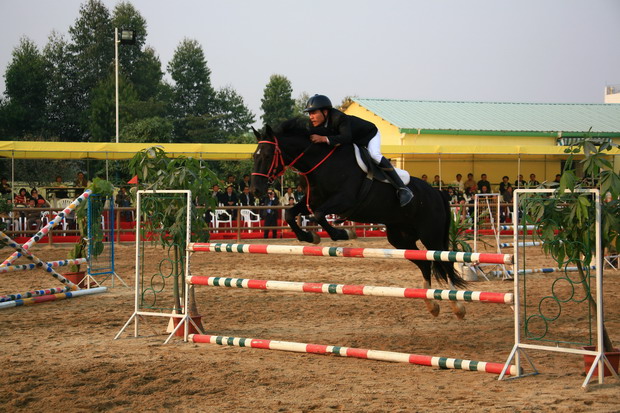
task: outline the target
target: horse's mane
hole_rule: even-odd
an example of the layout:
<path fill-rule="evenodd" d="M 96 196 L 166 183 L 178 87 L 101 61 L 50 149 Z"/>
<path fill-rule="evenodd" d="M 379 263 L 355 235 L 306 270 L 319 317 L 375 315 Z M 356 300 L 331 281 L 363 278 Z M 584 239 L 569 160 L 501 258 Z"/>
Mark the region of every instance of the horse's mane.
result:
<path fill-rule="evenodd" d="M 274 128 L 274 132 L 278 137 L 291 136 L 309 136 L 309 122 L 307 117 L 302 116 L 298 116 L 293 118 L 288 119 L 282 122 Z"/>

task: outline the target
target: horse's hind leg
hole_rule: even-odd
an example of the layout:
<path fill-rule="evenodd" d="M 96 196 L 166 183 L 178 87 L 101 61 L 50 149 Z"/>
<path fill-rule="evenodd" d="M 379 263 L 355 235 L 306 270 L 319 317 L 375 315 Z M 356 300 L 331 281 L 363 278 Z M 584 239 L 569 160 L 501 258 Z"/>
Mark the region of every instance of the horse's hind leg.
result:
<path fill-rule="evenodd" d="M 463 319 L 465 317 L 466 311 L 465 306 L 459 301 L 450 301 L 450 303 L 452 310 L 453 314 L 459 319 Z M 453 282 L 449 281 L 449 287 L 453 290 L 457 289 L 456 288 L 452 283 Z"/>
<path fill-rule="evenodd" d="M 292 208 L 285 210 L 285 220 L 296 235 L 299 241 L 307 242 L 316 244 L 320 243 L 320 239 L 316 232 L 312 231 L 304 231 L 298 224 L 296 219 L 298 215 L 303 214 L 308 214 L 309 212 L 304 202 L 299 202 Z"/>
<path fill-rule="evenodd" d="M 388 242 L 396 248 L 401 249 L 411 249 L 418 250 L 416 243 L 416 237 L 414 232 L 403 233 L 400 229 L 390 226 L 386 226 Z M 428 261 L 414 260 L 409 260 L 419 267 L 422 273 L 424 280 L 423 284 L 425 289 L 430 289 L 431 285 L 432 263 Z M 425 298 L 424 301 L 428 311 L 435 317 L 437 317 L 440 311 L 440 307 L 436 301 Z"/>

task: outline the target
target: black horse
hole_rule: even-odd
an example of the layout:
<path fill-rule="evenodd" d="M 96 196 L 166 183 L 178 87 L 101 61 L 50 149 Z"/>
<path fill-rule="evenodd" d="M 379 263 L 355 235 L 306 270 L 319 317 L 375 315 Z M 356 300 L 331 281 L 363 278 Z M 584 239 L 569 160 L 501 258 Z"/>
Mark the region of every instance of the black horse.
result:
<path fill-rule="evenodd" d="M 368 179 L 366 173 L 358 166 L 353 145 L 329 146 L 325 144 L 311 144 L 307 118 L 294 118 L 284 122 L 276 128 L 275 132 L 267 125 L 262 134 L 254 130 L 259 143 L 253 156 L 254 164 L 250 187 L 258 197 L 264 195 L 269 184 L 283 173 L 286 168 L 294 168 L 307 179 L 306 196 L 285 214 L 285 219 L 300 241 L 316 243 L 321 241 L 316 234 L 301 229 L 295 220 L 298 215 L 313 214 L 315 221 L 335 240 L 346 240 L 356 238 L 353 231 L 333 227 L 326 219 L 326 215 L 335 214 L 344 219 L 362 223 L 380 223 L 385 224 L 388 242 L 397 249 L 418 249 L 416 243 L 419 239 L 427 250 L 448 250 L 448 234 L 450 222 L 450 210 L 447 197 L 422 180 L 413 177 L 408 185 L 414 195 L 413 201 L 401 208 L 394 187 L 390 184 Z M 452 262 L 440 262 L 412 260 L 420 269 L 425 281 L 425 288 L 430 288 L 432 274 L 439 282 L 446 282 L 452 287 L 464 287 L 467 283 L 456 273 Z M 464 315 L 464 307 L 459 303 L 451 302 L 455 314 L 461 319 Z M 437 315 L 440 309 L 436 302 L 426 301 L 427 306 L 432 315 Z"/>

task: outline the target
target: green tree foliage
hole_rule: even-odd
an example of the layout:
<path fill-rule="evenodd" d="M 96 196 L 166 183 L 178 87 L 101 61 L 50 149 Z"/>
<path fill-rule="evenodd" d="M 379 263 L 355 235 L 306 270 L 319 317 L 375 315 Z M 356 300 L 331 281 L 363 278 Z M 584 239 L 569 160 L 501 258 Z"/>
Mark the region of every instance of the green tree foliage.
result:
<path fill-rule="evenodd" d="M 108 10 L 100 0 L 88 0 L 80 6 L 79 16 L 69 30 L 71 41 L 68 46 L 69 55 L 75 68 L 74 74 L 78 74 L 72 87 L 72 91 L 75 97 L 74 101 L 76 105 L 76 115 L 83 131 L 87 131 L 89 122 L 88 116 L 89 112 L 88 108 L 92 100 L 91 94 L 95 88 L 113 72 L 114 52 L 114 31 Z"/>
<path fill-rule="evenodd" d="M 89 128 L 92 140 L 100 142 L 110 142 L 115 141 L 115 130 L 116 126 L 115 111 L 115 80 L 112 74 L 105 80 L 101 81 L 98 85 L 92 92 L 92 101 L 90 107 L 90 121 Z M 119 125 L 123 125 L 131 122 L 131 116 L 130 112 L 120 109 L 126 105 L 134 102 L 138 99 L 131 83 L 124 80 L 124 78 L 119 78 Z"/>
<path fill-rule="evenodd" d="M 241 135 L 249 129 L 254 120 L 254 116 L 244 103 L 243 98 L 231 87 L 225 87 L 217 91 L 215 103 L 215 117 L 217 130 L 212 136 L 209 142 L 224 142 L 228 141 L 233 137 Z"/>
<path fill-rule="evenodd" d="M 270 77 L 269 83 L 265 86 L 263 97 L 261 100 L 261 110 L 264 112 L 261 118 L 265 124 L 276 125 L 287 119 L 292 118 L 295 114 L 295 102 L 292 97 L 292 87 L 290 81 L 284 76 L 275 74 Z"/>
<path fill-rule="evenodd" d="M 120 135 L 123 142 L 140 143 L 171 143 L 173 136 L 173 125 L 171 121 L 162 117 L 151 117 L 137 120 L 122 128 Z"/>
<path fill-rule="evenodd" d="M 47 87 L 45 65 L 45 60 L 35 44 L 30 39 L 23 37 L 18 47 L 13 50 L 12 59 L 7 68 L 5 75 L 5 94 L 7 98 L 2 111 L 2 121 L 5 125 L 8 134 L 7 138 L 21 138 L 27 135 L 40 135 L 45 123 L 45 100 Z"/>
<path fill-rule="evenodd" d="M 76 114 L 78 110 L 74 85 L 78 78 L 77 73 L 68 49 L 69 45 L 62 35 L 52 32 L 42 53 L 46 63 L 46 78 L 48 83 L 46 101 L 46 127 L 45 136 L 52 140 L 61 139 L 65 141 L 80 141 L 84 133 L 82 127 Z"/>

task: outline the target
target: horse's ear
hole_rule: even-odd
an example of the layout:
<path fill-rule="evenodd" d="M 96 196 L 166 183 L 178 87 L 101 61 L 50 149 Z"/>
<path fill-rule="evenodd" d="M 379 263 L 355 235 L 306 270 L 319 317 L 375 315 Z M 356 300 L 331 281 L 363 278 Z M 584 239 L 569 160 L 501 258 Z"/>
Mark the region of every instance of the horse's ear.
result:
<path fill-rule="evenodd" d="M 269 125 L 266 125 L 265 128 L 265 132 L 266 136 L 267 136 L 272 139 L 275 139 L 275 134 L 272 129 Z"/>
<path fill-rule="evenodd" d="M 251 128 L 254 134 L 258 141 L 260 141 L 262 138 L 260 133 L 252 126 Z"/>

